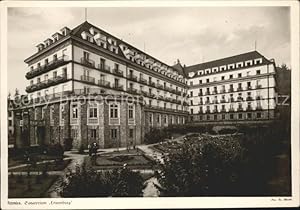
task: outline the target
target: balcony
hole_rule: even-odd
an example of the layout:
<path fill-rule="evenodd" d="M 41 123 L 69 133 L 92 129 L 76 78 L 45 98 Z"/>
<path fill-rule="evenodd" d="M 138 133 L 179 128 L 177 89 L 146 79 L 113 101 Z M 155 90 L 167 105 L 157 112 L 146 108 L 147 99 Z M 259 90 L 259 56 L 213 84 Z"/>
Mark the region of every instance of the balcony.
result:
<path fill-rule="evenodd" d="M 246 99 L 246 101 L 252 101 L 254 99 L 250 96 L 249 95 Z"/>
<path fill-rule="evenodd" d="M 206 95 L 210 95 L 211 94 L 210 91 L 206 91 Z"/>
<path fill-rule="evenodd" d="M 103 80 L 98 80 L 98 85 L 104 87 L 110 88 L 110 82 Z"/>
<path fill-rule="evenodd" d="M 137 89 L 133 88 L 130 88 L 126 91 L 131 94 L 137 94 L 135 95 L 139 94 Z"/>
<path fill-rule="evenodd" d="M 31 85 L 27 87 L 26 88 L 26 92 L 30 93 L 41 89 L 50 87 L 50 86 L 54 85 L 67 81 L 67 76 L 66 74 L 62 74 L 62 75 L 57 76 L 53 78 L 40 82 L 36 84 Z"/>
<path fill-rule="evenodd" d="M 256 96 L 256 100 L 262 100 L 262 96 Z"/>
<path fill-rule="evenodd" d="M 199 91 L 198 96 L 203 96 L 203 94 L 204 93 L 200 92 Z"/>
<path fill-rule="evenodd" d="M 257 105 L 256 110 L 261 110 L 259 111 L 263 110 L 261 105 Z"/>
<path fill-rule="evenodd" d="M 87 125 L 98 125 L 99 123 L 99 118 L 88 118 L 87 121 Z"/>
<path fill-rule="evenodd" d="M 137 82 L 138 79 L 136 78 L 138 77 L 132 74 L 129 74 L 127 77 L 128 79 L 133 81 Z"/>
<path fill-rule="evenodd" d="M 118 84 L 114 83 L 112 87 L 112 88 L 116 90 L 123 91 L 124 89 L 123 90 L 123 85 Z"/>
<path fill-rule="evenodd" d="M 143 83 L 143 84 L 147 85 L 147 80 L 142 78 L 139 78 L 139 82 Z"/>
<path fill-rule="evenodd" d="M 207 111 L 204 113 L 208 114 L 212 112 L 210 110 L 205 110 Z"/>
<path fill-rule="evenodd" d="M 144 97 L 148 97 L 149 93 L 148 95 L 148 92 L 142 90 L 140 91 L 141 93 Z"/>
<path fill-rule="evenodd" d="M 102 64 L 98 64 L 98 69 L 106 73 L 110 73 L 110 69 L 111 71 L 110 66 Z"/>
<path fill-rule="evenodd" d="M 205 101 L 205 104 L 210 104 L 210 101 Z"/>
<path fill-rule="evenodd" d="M 238 91 L 243 91 L 243 88 L 242 87 L 238 87 L 237 90 Z"/>
<path fill-rule="evenodd" d="M 219 111 L 222 112 L 226 112 L 226 109 L 223 108 Z"/>
<path fill-rule="evenodd" d="M 150 81 L 149 80 L 149 85 L 153 87 L 156 87 L 154 82 Z"/>
<path fill-rule="evenodd" d="M 226 92 L 225 89 L 221 89 L 220 92 L 221 93 L 225 93 Z"/>
<path fill-rule="evenodd" d="M 246 111 L 252 111 L 254 109 L 250 106 L 249 105 L 246 109 Z"/>
<path fill-rule="evenodd" d="M 234 98 L 229 98 L 229 101 L 227 102 L 235 102 Z"/>
<path fill-rule="evenodd" d="M 218 113 L 218 110 L 217 109 L 213 109 L 212 112 L 213 113 Z"/>
<path fill-rule="evenodd" d="M 199 105 L 203 105 L 203 101 L 201 101 L 200 100 Z"/>
<path fill-rule="evenodd" d="M 158 84 L 157 83 L 157 88 L 162 89 L 164 89 L 163 86 L 164 85 Z"/>
<path fill-rule="evenodd" d="M 34 77 L 42 74 L 48 72 L 48 71 L 56 68 L 69 62 L 68 57 L 69 56 L 62 56 L 42 66 L 38 67 L 33 70 L 30 71 L 26 73 L 25 77 L 28 79 L 30 79 Z"/>
<path fill-rule="evenodd" d="M 181 91 L 177 90 L 176 89 L 175 94 L 180 95 L 181 95 Z"/>
<path fill-rule="evenodd" d="M 112 74 L 117 75 L 115 76 L 123 77 L 123 71 L 122 71 L 118 69 L 113 69 Z"/>
<path fill-rule="evenodd" d="M 256 85 L 256 89 L 258 89 L 262 88 L 262 85 Z"/>
<path fill-rule="evenodd" d="M 243 111 L 243 107 L 238 107 L 237 111 Z"/>
<path fill-rule="evenodd" d="M 212 93 L 213 94 L 217 94 L 218 93 L 217 90 L 213 90 Z"/>
<path fill-rule="evenodd" d="M 165 100 L 163 99 L 167 100 L 168 99 L 163 97 L 165 96 L 159 95 L 156 97 L 160 100 Z"/>
<path fill-rule="evenodd" d="M 82 57 L 84 58 L 81 58 L 81 63 L 86 66 L 94 68 L 95 66 L 95 62 L 93 60 L 86 58 Z"/>
<path fill-rule="evenodd" d="M 237 96 L 237 101 L 243 101 L 243 98 L 239 96 L 238 98 Z"/>
<path fill-rule="evenodd" d="M 232 107 L 230 107 L 229 110 L 229 112 L 234 112 L 234 108 Z"/>
<path fill-rule="evenodd" d="M 80 79 L 82 79 L 80 80 L 91 84 L 95 84 L 95 78 L 94 77 L 90 77 L 85 75 L 81 75 Z"/>
<path fill-rule="evenodd" d="M 212 103 L 214 104 L 218 104 L 218 100 L 213 100 Z"/>
<path fill-rule="evenodd" d="M 228 92 L 234 92 L 234 89 L 233 88 L 229 88 Z"/>
<path fill-rule="evenodd" d="M 246 90 L 252 90 L 252 86 L 247 86 Z"/>
<path fill-rule="evenodd" d="M 226 100 L 225 99 L 221 99 L 220 102 L 221 103 L 226 103 Z"/>

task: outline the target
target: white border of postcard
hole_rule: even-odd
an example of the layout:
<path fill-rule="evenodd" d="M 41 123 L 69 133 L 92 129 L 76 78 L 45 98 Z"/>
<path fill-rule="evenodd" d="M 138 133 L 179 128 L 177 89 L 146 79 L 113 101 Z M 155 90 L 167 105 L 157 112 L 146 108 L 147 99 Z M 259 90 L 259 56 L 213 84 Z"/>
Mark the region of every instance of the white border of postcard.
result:
<path fill-rule="evenodd" d="M 299 206 L 299 105 L 299 9 L 299 1 L 71 1 L 40 1 L 2 1 L 1 4 L 1 84 L 1 170 L 1 208 L 6 209 L 125 209 L 138 209 L 145 208 L 149 209 L 162 208 L 201 208 L 256 207 L 294 207 Z M 225 6 L 229 7 L 242 6 L 248 7 L 251 6 L 286 6 L 290 7 L 291 15 L 291 45 L 292 93 L 292 117 L 291 121 L 292 143 L 292 197 L 189 197 L 143 198 L 63 198 L 52 199 L 50 198 L 24 199 L 8 199 L 7 184 L 8 179 L 7 174 L 7 104 L 6 95 L 7 97 L 7 8 L 10 7 L 107 7 L 151 7 L 180 7 L 187 6 L 196 7 L 211 6 L 216 7 Z M 15 205 L 14 202 L 21 203 Z"/>

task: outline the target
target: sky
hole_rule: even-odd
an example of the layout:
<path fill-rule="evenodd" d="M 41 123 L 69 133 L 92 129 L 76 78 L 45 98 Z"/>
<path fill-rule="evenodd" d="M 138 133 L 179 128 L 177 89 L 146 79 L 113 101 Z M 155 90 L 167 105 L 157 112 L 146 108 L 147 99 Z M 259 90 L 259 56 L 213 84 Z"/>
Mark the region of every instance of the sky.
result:
<path fill-rule="evenodd" d="M 116 8 L 87 8 L 87 21 L 143 51 L 172 66 L 177 59 L 186 66 L 252 51 L 255 49 L 255 41 L 257 51 L 269 59 L 274 58 L 277 66 L 286 63 L 290 68 L 290 12 L 288 7 L 202 7 L 186 8 L 182 7 L 148 8 Z M 8 89 L 12 94 L 17 87 L 23 95 L 28 84 L 24 75 L 29 69 L 23 61 L 37 51 L 36 44 L 42 42 L 65 26 L 71 29 L 85 21 L 85 8 L 22 8 L 8 8 Z"/>

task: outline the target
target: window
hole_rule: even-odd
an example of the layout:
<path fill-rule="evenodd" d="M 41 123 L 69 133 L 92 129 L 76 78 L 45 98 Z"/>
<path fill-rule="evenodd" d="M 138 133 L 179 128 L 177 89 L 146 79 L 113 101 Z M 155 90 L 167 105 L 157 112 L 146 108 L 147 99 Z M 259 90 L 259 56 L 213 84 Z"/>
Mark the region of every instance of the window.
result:
<path fill-rule="evenodd" d="M 33 85 L 33 80 L 31 80 L 30 83 L 30 85 Z"/>
<path fill-rule="evenodd" d="M 53 60 L 56 61 L 57 61 L 57 54 L 53 55 Z"/>
<path fill-rule="evenodd" d="M 118 105 L 116 104 L 111 104 L 110 107 L 110 118 L 118 118 L 119 115 L 118 110 Z"/>
<path fill-rule="evenodd" d="M 214 115 L 214 120 L 217 120 L 217 115 Z"/>
<path fill-rule="evenodd" d="M 209 79 L 206 79 L 206 83 L 209 83 Z"/>
<path fill-rule="evenodd" d="M 230 119 L 234 119 L 234 115 L 232 114 L 230 114 Z"/>
<path fill-rule="evenodd" d="M 233 79 L 233 75 L 231 74 L 229 78 L 232 79 Z"/>
<path fill-rule="evenodd" d="M 129 119 L 134 119 L 134 105 L 128 105 L 128 115 Z"/>
<path fill-rule="evenodd" d="M 41 118 L 44 119 L 45 115 L 45 111 L 46 107 L 42 107 L 42 112 L 41 116 L 42 114 Z"/>
<path fill-rule="evenodd" d="M 90 106 L 89 109 L 89 118 L 97 118 L 97 110 L 98 112 L 97 106 Z"/>
<path fill-rule="evenodd" d="M 45 63 L 47 66 L 48 63 L 48 59 L 49 58 L 45 59 Z"/>
<path fill-rule="evenodd" d="M 190 112 L 191 110 L 191 114 L 193 114 L 193 109 L 191 108 Z"/>
<path fill-rule="evenodd" d="M 261 74 L 261 70 L 256 70 L 256 74 L 259 75 Z"/>
<path fill-rule="evenodd" d="M 241 119 L 242 119 L 243 116 L 241 112 L 239 115 L 238 113 L 238 118 Z"/>
<path fill-rule="evenodd" d="M 222 114 L 222 119 L 225 120 L 225 114 Z"/>
<path fill-rule="evenodd" d="M 222 75 L 221 80 L 224 80 L 225 78 L 225 76 L 223 76 Z"/>
<path fill-rule="evenodd" d="M 73 119 L 77 119 L 78 117 L 78 105 L 76 104 L 72 104 L 72 115 L 71 115 Z"/>
<path fill-rule="evenodd" d="M 190 91 L 190 97 L 193 97 L 193 91 Z"/>
<path fill-rule="evenodd" d="M 152 126 L 153 120 L 153 114 L 149 114 L 149 122 Z"/>
<path fill-rule="evenodd" d="M 57 76 L 57 71 L 54 71 L 53 74 L 53 78 L 56 78 Z"/>
<path fill-rule="evenodd" d="M 261 113 L 257 113 L 256 115 L 258 115 L 255 117 L 260 118 L 261 118 Z"/>
<path fill-rule="evenodd" d="M 241 78 L 242 76 L 242 74 L 240 73 L 238 73 L 238 78 Z"/>
<path fill-rule="evenodd" d="M 89 60 L 89 56 L 90 54 L 89 53 L 84 51 L 83 54 L 85 60 Z"/>
<path fill-rule="evenodd" d="M 117 137 L 117 129 L 111 129 L 111 137 L 112 139 L 116 139 Z"/>
<path fill-rule="evenodd" d="M 202 84 L 202 80 L 199 80 L 199 84 Z"/>
<path fill-rule="evenodd" d="M 247 118 L 250 119 L 252 118 L 252 113 L 247 113 Z"/>
<path fill-rule="evenodd" d="M 37 78 L 37 83 L 40 83 L 41 82 L 40 78 Z"/>
<path fill-rule="evenodd" d="M 7 121 L 9 122 L 9 126 L 12 126 L 12 120 Z"/>
<path fill-rule="evenodd" d="M 71 129 L 71 137 L 73 138 L 77 138 L 78 136 L 78 129 Z"/>
<path fill-rule="evenodd" d="M 115 70 L 119 70 L 119 64 L 115 63 L 114 66 Z M 131 69 L 130 72 L 132 76 L 133 71 Z"/>
<path fill-rule="evenodd" d="M 160 123 L 160 114 L 158 114 L 157 117 L 157 123 Z"/>
<path fill-rule="evenodd" d="M 133 129 L 129 129 L 129 138 L 133 138 L 133 136 L 134 130 Z"/>
<path fill-rule="evenodd" d="M 96 133 L 96 129 L 90 129 L 91 137 L 92 138 L 96 138 L 97 137 Z"/>
<path fill-rule="evenodd" d="M 54 106 L 51 106 L 50 109 L 50 121 L 54 120 L 53 119 L 54 110 Z"/>
<path fill-rule="evenodd" d="M 65 66 L 62 70 L 62 74 L 65 78 L 67 75 L 67 68 Z"/>

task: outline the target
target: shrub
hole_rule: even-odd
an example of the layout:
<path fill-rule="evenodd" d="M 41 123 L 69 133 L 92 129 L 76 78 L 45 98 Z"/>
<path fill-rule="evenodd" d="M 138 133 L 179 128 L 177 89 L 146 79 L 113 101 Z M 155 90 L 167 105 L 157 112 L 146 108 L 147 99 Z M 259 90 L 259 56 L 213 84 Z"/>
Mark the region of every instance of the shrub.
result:
<path fill-rule="evenodd" d="M 121 169 L 114 169 L 113 171 L 97 172 L 92 169 L 86 169 L 86 167 L 82 167 L 82 169 L 77 168 L 76 173 L 72 174 L 68 177 L 69 182 L 65 181 L 63 184 L 62 197 L 103 197 L 114 196 L 121 197 L 125 196 L 128 197 L 133 197 L 142 196 L 142 191 L 144 187 L 143 179 L 139 172 L 134 172 L 130 170 L 125 168 Z"/>
<path fill-rule="evenodd" d="M 116 156 L 109 158 L 110 160 L 120 162 L 128 161 L 133 159 L 133 157 L 132 156 L 124 155 L 119 155 L 121 156 Z"/>
<path fill-rule="evenodd" d="M 151 128 L 151 130 L 147 133 L 145 135 L 145 143 L 147 144 L 151 144 L 161 142 L 165 140 L 166 139 L 171 137 L 170 133 L 167 129 L 163 129 Z"/>
<path fill-rule="evenodd" d="M 80 154 L 84 154 L 84 145 L 82 143 L 78 149 L 78 153 Z"/>
<path fill-rule="evenodd" d="M 63 159 L 64 151 L 64 149 L 62 145 L 58 143 L 53 145 L 48 146 L 47 153 L 49 155 L 53 156 L 57 156 L 62 159 Z"/>
<path fill-rule="evenodd" d="M 71 150 L 73 146 L 72 143 L 73 145 L 73 138 L 65 138 L 64 141 L 64 150 L 67 151 Z"/>

